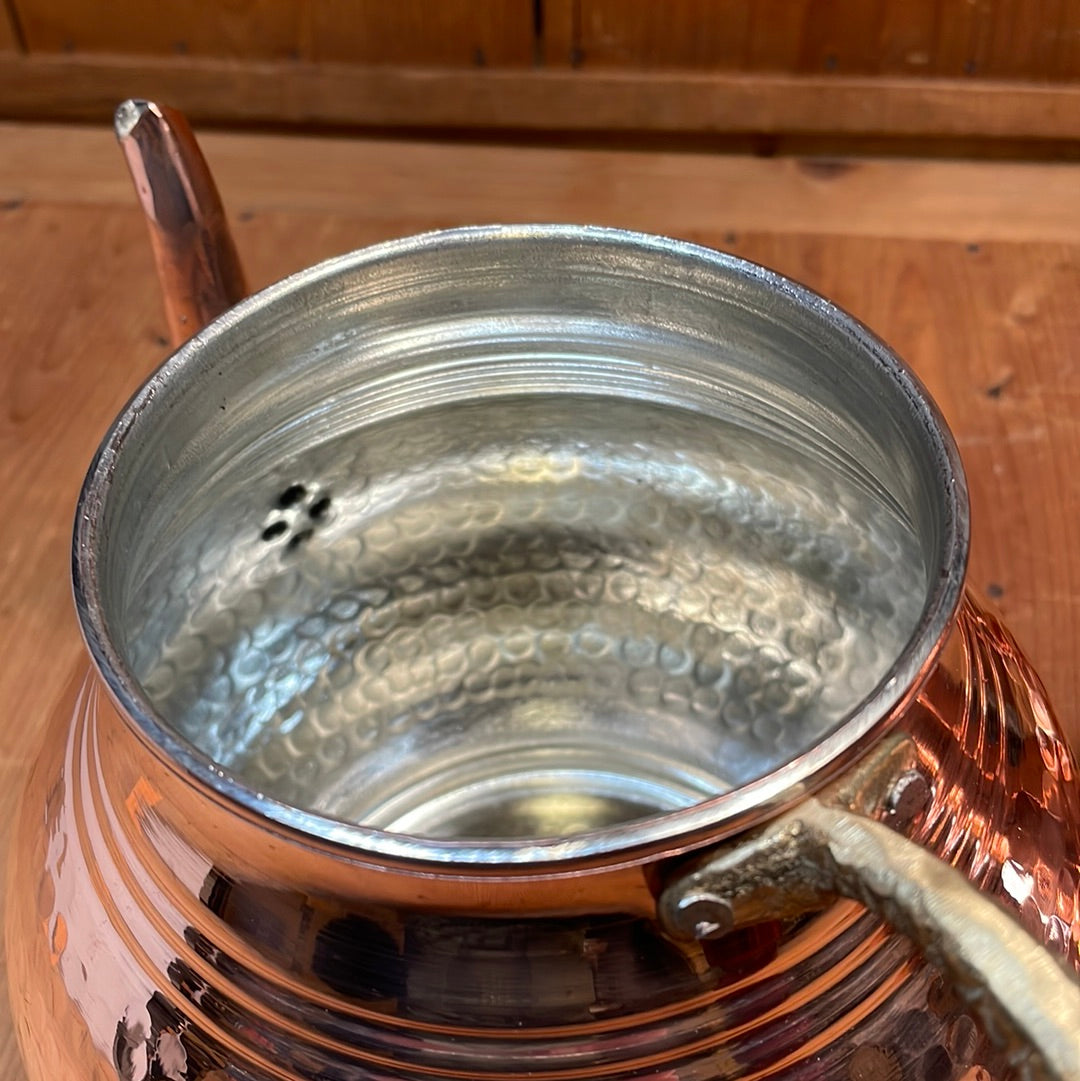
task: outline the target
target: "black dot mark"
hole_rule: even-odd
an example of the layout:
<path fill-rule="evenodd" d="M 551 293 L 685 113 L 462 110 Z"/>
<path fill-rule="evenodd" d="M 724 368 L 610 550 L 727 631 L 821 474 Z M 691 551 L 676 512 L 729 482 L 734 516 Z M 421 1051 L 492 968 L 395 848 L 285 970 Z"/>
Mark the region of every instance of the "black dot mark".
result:
<path fill-rule="evenodd" d="M 733 244 L 737 243 L 737 234 L 733 231 L 728 231 L 724 233 L 723 240 L 725 244 L 733 245 Z"/>
<path fill-rule="evenodd" d="M 284 489 L 278 498 L 278 505 L 283 508 L 289 508 L 294 506 L 304 499 L 307 494 L 307 490 L 303 484 L 295 483 Z"/>
<path fill-rule="evenodd" d="M 986 388 L 986 396 L 992 399 L 999 399 L 1014 377 L 1010 374 Z"/>
<path fill-rule="evenodd" d="M 331 499 L 329 495 L 324 495 L 314 502 L 310 507 L 308 512 L 311 519 L 317 521 L 321 521 L 325 519 L 331 507 Z"/>
<path fill-rule="evenodd" d="M 289 551 L 296 551 L 300 546 L 311 538 L 313 534 L 313 530 L 307 529 L 295 533 L 289 540 L 286 546 Z"/>
<path fill-rule="evenodd" d="M 973 242 L 966 245 L 966 251 L 973 254 L 977 254 L 981 249 L 978 243 Z"/>
<path fill-rule="evenodd" d="M 280 520 L 272 523 L 265 528 L 261 534 L 261 538 L 265 541 L 271 541 L 281 536 L 287 531 L 288 527 L 287 522 Z"/>
<path fill-rule="evenodd" d="M 246 209 L 239 212 L 237 216 L 238 221 L 245 223 L 254 219 L 255 215 L 254 210 Z"/>
<path fill-rule="evenodd" d="M 23 200 L 20 198 L 14 198 L 8 200 L 0 201 L 0 210 L 7 211 L 11 211 L 19 209 L 23 204 Z"/>
<path fill-rule="evenodd" d="M 996 582 L 990 582 L 986 588 L 987 595 L 993 599 L 999 599 L 1004 596 L 1005 590 L 1003 586 Z"/>

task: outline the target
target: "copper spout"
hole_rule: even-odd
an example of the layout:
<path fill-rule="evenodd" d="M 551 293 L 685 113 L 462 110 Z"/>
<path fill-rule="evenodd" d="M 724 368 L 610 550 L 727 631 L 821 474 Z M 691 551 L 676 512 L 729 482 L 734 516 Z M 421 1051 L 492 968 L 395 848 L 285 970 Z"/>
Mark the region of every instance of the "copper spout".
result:
<path fill-rule="evenodd" d="M 172 344 L 176 347 L 247 294 L 245 280 L 214 181 L 188 123 L 180 113 L 149 101 L 127 100 L 116 109 L 115 128 L 148 223 L 156 267 L 162 290 Z"/>

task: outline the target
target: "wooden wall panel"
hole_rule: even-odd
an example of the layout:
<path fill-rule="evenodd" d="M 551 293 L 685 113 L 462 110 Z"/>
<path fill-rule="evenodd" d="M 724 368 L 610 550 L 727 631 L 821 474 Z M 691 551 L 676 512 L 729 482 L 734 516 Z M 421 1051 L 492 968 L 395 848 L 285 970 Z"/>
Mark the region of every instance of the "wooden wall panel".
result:
<path fill-rule="evenodd" d="M 745 52 L 750 21 L 750 7 L 745 0 L 677 0 L 673 3 L 626 3 L 621 0 L 576 0 L 578 9 L 576 46 L 583 66 L 623 67 L 648 69 L 669 68 L 739 68 Z"/>
<path fill-rule="evenodd" d="M 193 112 L 201 122 L 557 131 L 652 132 L 765 136 L 818 133 L 830 136 L 1073 140 L 1080 126 L 1080 0 L 154 0 L 0 0 L 0 117 L 106 120 L 118 95 L 159 96 Z"/>
<path fill-rule="evenodd" d="M 878 68 L 882 74 L 922 76 L 929 73 L 935 53 L 935 36 L 938 24 L 936 4 L 926 3 L 886 3 L 883 10 L 878 41 Z"/>
<path fill-rule="evenodd" d="M 746 70 L 753 72 L 768 72 L 794 70 L 798 60 L 805 25 L 810 18 L 815 0 L 763 0 L 750 6 L 751 23 L 743 65 Z"/>
<path fill-rule="evenodd" d="M 953 77 L 977 75 L 986 66 L 991 23 L 990 18 L 995 0 L 975 0 L 974 4 L 963 0 L 940 0 L 937 4 L 935 32 L 930 51 L 929 74 Z"/>
<path fill-rule="evenodd" d="M 576 50 L 580 32 L 580 8 L 577 0 L 543 0 L 533 7 L 539 23 L 536 27 L 539 51 L 537 59 L 542 66 L 567 67 L 577 67 L 581 59 Z"/>
<path fill-rule="evenodd" d="M 616 69 L 645 72 L 670 70 L 996 79 L 1080 80 L 1080 0 L 622 0 L 155 0 L 112 0 L 107 4 L 89 4 L 82 0 L 2 0 L 17 17 L 30 53 L 106 53 L 126 55 L 175 55 L 432 67 L 533 67 Z M 0 23 L 0 48 L 11 48 L 18 37 Z"/>
<path fill-rule="evenodd" d="M 802 24 L 801 48 L 795 62 L 788 70 L 804 73 L 826 73 L 838 75 L 871 75 L 880 73 L 883 31 L 886 9 L 896 6 L 888 0 L 829 0 L 825 3 L 813 2 L 806 7 Z M 925 4 L 927 0 L 909 0 L 904 6 L 909 11 Z M 762 32 L 769 33 L 767 26 Z"/>
<path fill-rule="evenodd" d="M 0 52 L 19 52 L 19 44 L 18 35 L 11 18 L 11 13 L 4 3 L 0 0 Z"/>
<path fill-rule="evenodd" d="M 664 4 L 623 0 L 548 0 L 548 6 L 569 6 L 578 35 L 572 45 L 582 65 L 650 70 L 681 69 L 788 72 L 793 74 L 896 75 L 1043 80 L 1080 79 L 1080 0 L 668 0 Z"/>
<path fill-rule="evenodd" d="M 993 77 L 1008 78 L 1067 78 L 1078 74 L 1075 67 L 1071 72 L 1060 65 L 1061 43 L 1069 36 L 1075 37 L 1079 32 L 1076 5 L 1068 0 L 997 0 L 988 36 L 989 40 L 983 73 Z"/>
<path fill-rule="evenodd" d="M 533 64 L 535 45 L 533 0 L 212 0 L 111 0 L 107 5 L 88 4 L 83 0 L 16 0 L 30 51 L 178 55 L 341 62 L 366 65 L 399 64 L 442 66 L 517 66 Z"/>
<path fill-rule="evenodd" d="M 304 57 L 311 60 L 371 64 L 409 64 L 452 67 L 531 66 L 535 58 L 534 6 L 532 0 L 401 0 L 392 3 L 382 0 L 299 0 L 306 22 L 307 41 L 300 46 Z"/>
<path fill-rule="evenodd" d="M 255 60 L 296 58 L 300 36 L 299 5 L 291 0 L 110 0 L 106 3 L 88 3 L 84 0 L 14 0 L 30 52 L 53 52 L 178 55 L 248 58 Z"/>

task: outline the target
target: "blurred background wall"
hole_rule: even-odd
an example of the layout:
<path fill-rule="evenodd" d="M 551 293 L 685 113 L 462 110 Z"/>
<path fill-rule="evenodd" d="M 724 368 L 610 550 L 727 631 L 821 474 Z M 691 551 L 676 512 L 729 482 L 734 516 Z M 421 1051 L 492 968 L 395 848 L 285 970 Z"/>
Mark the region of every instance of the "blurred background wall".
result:
<path fill-rule="evenodd" d="M 841 147 L 985 152 L 990 148 L 1010 155 L 1073 156 L 1080 129 L 1080 0 L 108 0 L 0 0 L 0 118 L 106 120 L 116 101 L 133 93 L 172 102 L 202 125 L 418 130 L 551 139 L 554 135 L 625 142 L 742 140 L 760 151 Z"/>

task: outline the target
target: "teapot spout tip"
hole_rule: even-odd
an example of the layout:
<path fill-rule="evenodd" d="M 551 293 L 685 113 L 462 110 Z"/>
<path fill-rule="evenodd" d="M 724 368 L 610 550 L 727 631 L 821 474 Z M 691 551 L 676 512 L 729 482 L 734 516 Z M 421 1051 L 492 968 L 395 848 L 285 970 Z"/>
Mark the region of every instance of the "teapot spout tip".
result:
<path fill-rule="evenodd" d="M 114 129 L 119 140 L 127 139 L 145 116 L 149 113 L 153 113 L 160 117 L 160 111 L 155 104 L 143 99 L 128 99 L 118 105 L 114 115 Z"/>
<path fill-rule="evenodd" d="M 114 123 L 116 135 L 135 184 L 137 195 L 148 223 L 172 341 L 176 346 L 246 295 L 247 290 L 219 196 L 206 163 L 185 117 L 175 110 L 144 99 L 128 99 L 116 108 Z"/>

